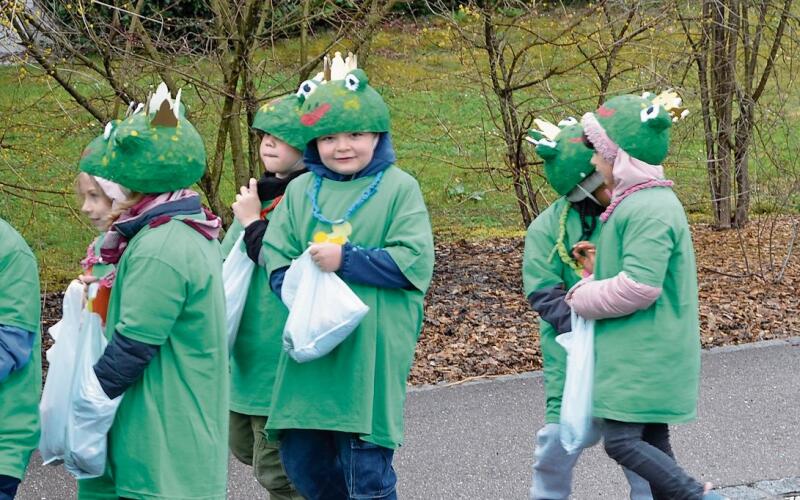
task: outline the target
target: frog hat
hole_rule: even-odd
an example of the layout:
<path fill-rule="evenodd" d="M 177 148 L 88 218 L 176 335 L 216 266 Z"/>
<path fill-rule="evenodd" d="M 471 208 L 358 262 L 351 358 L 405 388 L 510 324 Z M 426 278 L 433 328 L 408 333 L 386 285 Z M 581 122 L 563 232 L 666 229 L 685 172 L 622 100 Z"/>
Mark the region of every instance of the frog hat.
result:
<path fill-rule="evenodd" d="M 300 108 L 301 100 L 297 95 L 294 94 L 275 99 L 259 108 L 253 120 L 252 128 L 274 136 L 301 152 L 305 149 L 306 143 L 304 134 L 305 128 L 299 121 L 301 113 Z"/>
<path fill-rule="evenodd" d="M 205 171 L 206 157 L 204 144 L 198 132 L 185 117 L 185 109 L 180 101 L 181 90 L 173 100 L 166 85 L 162 82 L 150 100 L 146 112 L 141 104 L 130 116 L 121 121 L 115 120 L 108 124 L 101 139 L 96 137 L 84 151 L 80 165 L 81 170 L 89 174 L 113 181 L 133 191 L 145 193 L 163 193 L 189 187 L 200 179 Z"/>
<path fill-rule="evenodd" d="M 326 68 L 325 80 L 321 82 L 317 79 L 304 81 L 296 94 L 302 102 L 300 121 L 305 130 L 304 134 L 306 143 L 322 136 L 346 132 L 388 132 L 390 128 L 390 118 L 388 109 L 383 99 L 374 88 L 369 85 L 369 79 L 363 70 L 355 68 L 357 61 L 352 54 L 340 64 L 341 54 L 337 52 L 329 68 Z"/>
<path fill-rule="evenodd" d="M 593 153 L 582 141 L 583 127 L 572 116 L 559 122 L 558 126 L 541 119 L 535 119 L 534 122 L 538 129 L 531 129 L 528 133 L 526 140 L 535 145 L 535 152 L 544 162 L 544 171 L 547 181 L 559 195 L 566 196 L 569 201 L 577 202 L 589 197 L 604 182 L 601 174 L 595 170 L 594 166 L 590 163 Z"/>
<path fill-rule="evenodd" d="M 631 95 L 620 95 L 609 100 L 592 113 L 586 113 L 581 120 L 586 136 L 599 154 L 610 163 L 614 163 L 620 149 L 635 159 L 650 165 L 660 165 L 667 155 L 669 144 L 669 133 L 672 122 L 685 117 L 689 111 L 681 107 L 681 99 L 674 91 L 667 91 L 654 98 L 649 92 L 641 96 Z"/>

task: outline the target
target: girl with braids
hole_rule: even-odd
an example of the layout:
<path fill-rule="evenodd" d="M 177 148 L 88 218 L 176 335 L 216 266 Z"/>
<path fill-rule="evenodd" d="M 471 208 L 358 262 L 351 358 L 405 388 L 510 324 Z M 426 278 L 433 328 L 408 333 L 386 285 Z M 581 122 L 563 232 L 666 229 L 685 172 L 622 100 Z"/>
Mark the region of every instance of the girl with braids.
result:
<path fill-rule="evenodd" d="M 600 232 L 598 218 L 609 203 L 609 193 L 602 176 L 590 163 L 592 152 L 582 142 L 582 128 L 573 118 L 560 122 L 561 129 L 544 121 L 535 120 L 541 130 L 532 130 L 528 140 L 536 145 L 536 152 L 544 161 L 544 170 L 547 181 L 561 197 L 537 217 L 527 229 L 523 266 L 523 282 L 526 295 L 532 307 L 540 316 L 540 340 L 544 364 L 544 378 L 546 397 L 545 425 L 536 435 L 532 484 L 529 495 L 532 500 L 569 498 L 571 490 L 572 472 L 580 453 L 569 455 L 561 445 L 559 420 L 566 373 L 566 352 L 556 341 L 556 336 L 571 331 L 571 310 L 564 300 L 567 290 L 581 279 L 584 273 L 582 266 L 571 255 L 572 245 L 580 241 L 596 241 Z M 642 500 L 651 498 L 648 482 L 624 468 L 631 490 L 631 499 Z"/>

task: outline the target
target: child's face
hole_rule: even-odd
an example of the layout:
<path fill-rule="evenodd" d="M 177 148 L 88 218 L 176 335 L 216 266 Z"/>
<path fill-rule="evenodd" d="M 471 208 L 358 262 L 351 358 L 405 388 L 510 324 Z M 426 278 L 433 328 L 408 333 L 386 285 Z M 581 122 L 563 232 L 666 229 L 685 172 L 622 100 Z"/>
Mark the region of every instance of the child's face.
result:
<path fill-rule="evenodd" d="M 78 194 L 83 200 L 81 210 L 98 230 L 105 231 L 108 226 L 108 218 L 110 214 L 112 206 L 112 200 L 102 191 L 94 180 L 87 174 L 81 173 L 78 178 Z"/>
<path fill-rule="evenodd" d="M 316 139 L 317 146 L 322 163 L 327 167 L 337 173 L 344 175 L 350 175 L 360 172 L 371 162 L 378 139 L 378 135 L 370 132 L 350 132 L 323 136 Z"/>
<path fill-rule="evenodd" d="M 600 172 L 604 179 L 605 183 L 607 187 L 611 188 L 615 185 L 612 172 L 613 170 L 613 165 L 600 155 L 599 153 L 595 152 L 591 160 L 591 164 L 594 165 L 598 172 Z"/>
<path fill-rule="evenodd" d="M 275 174 L 279 178 L 284 178 L 293 172 L 302 169 L 303 165 L 300 161 L 302 157 L 302 153 L 282 140 L 270 134 L 266 133 L 262 136 L 260 147 L 260 156 L 265 169 L 267 172 Z"/>

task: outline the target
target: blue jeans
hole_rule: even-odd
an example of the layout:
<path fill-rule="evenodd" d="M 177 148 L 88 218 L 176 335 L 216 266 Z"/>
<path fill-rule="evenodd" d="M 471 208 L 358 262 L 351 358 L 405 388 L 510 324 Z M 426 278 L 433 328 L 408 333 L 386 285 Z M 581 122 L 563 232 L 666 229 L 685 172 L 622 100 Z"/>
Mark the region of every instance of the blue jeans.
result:
<path fill-rule="evenodd" d="M 648 481 L 655 499 L 696 500 L 703 498 L 703 485 L 691 477 L 677 465 L 669 440 L 669 430 L 667 424 L 659 423 L 645 424 L 621 422 L 606 419 L 602 429 L 605 449 L 608 455 L 622 465 Z"/>
<path fill-rule="evenodd" d="M 392 466 L 393 450 L 361 440 L 356 434 L 333 431 L 293 429 L 281 433 L 280 456 L 288 477 L 299 493 L 308 500 L 373 499 L 396 500 L 396 475 Z"/>
<path fill-rule="evenodd" d="M 18 478 L 5 475 L 0 475 L 0 500 L 10 500 L 14 498 L 16 494 L 20 481 Z"/>

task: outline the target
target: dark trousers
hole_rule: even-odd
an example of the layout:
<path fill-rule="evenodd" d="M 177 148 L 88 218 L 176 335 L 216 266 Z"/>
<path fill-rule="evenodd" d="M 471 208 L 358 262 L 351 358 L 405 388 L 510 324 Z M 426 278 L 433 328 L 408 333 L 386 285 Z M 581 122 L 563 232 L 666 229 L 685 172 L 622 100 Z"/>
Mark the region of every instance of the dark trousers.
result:
<path fill-rule="evenodd" d="M 392 466 L 393 450 L 376 445 L 362 440 L 355 434 L 332 431 L 290 429 L 281 433 L 280 456 L 288 477 L 299 493 L 307 500 L 396 499 L 396 475 Z"/>
<path fill-rule="evenodd" d="M 20 481 L 18 478 L 5 475 L 0 475 L 0 500 L 11 500 L 15 497 Z"/>
<path fill-rule="evenodd" d="M 607 454 L 621 465 L 631 470 L 649 482 L 655 500 L 692 500 L 701 499 L 703 495 L 703 486 L 680 468 L 675 459 L 669 440 L 669 430 L 667 425 L 658 423 L 651 424 L 628 423 L 605 419 L 603 427 L 604 448 Z"/>

